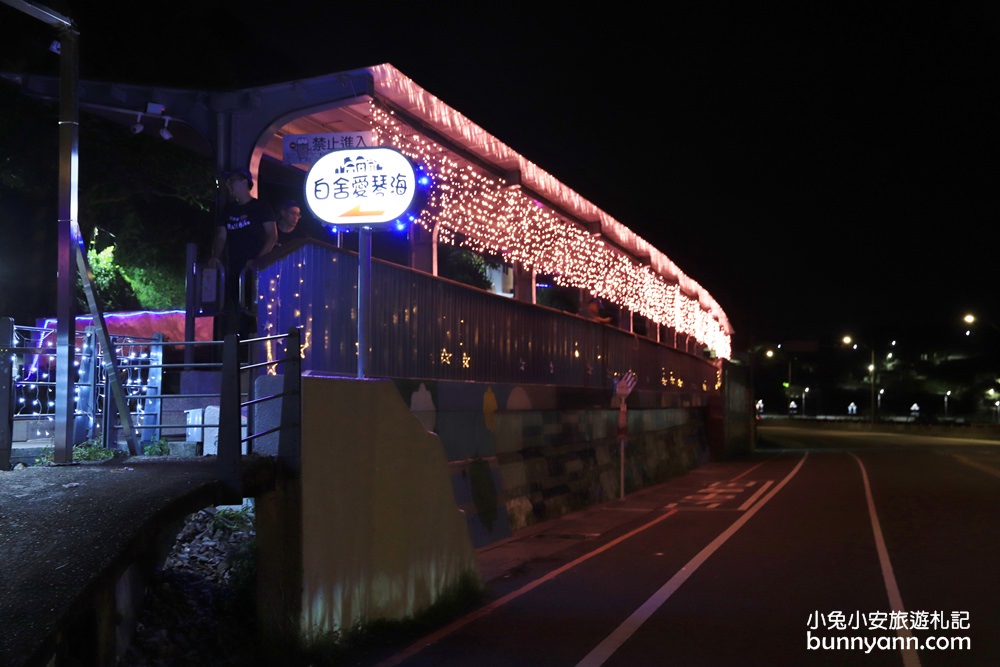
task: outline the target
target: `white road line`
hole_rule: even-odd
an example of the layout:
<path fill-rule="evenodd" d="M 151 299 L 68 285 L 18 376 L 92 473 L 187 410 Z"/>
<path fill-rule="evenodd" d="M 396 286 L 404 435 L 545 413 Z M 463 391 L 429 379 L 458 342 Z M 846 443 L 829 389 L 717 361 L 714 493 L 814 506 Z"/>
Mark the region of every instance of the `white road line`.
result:
<path fill-rule="evenodd" d="M 962 455 L 952 455 L 956 460 L 966 465 L 982 471 L 996 477 L 1000 477 L 1000 471 L 989 465 L 975 460 L 969 457 Z"/>
<path fill-rule="evenodd" d="M 759 497 L 763 495 L 769 487 L 773 484 L 773 480 L 768 480 L 746 501 L 738 508 L 741 511 L 745 511 L 753 505 Z"/>
<path fill-rule="evenodd" d="M 652 596 L 645 602 L 627 619 L 578 663 L 576 667 L 600 667 L 681 587 L 694 572 L 787 484 L 802 467 L 808 456 L 807 451 L 795 467 L 772 491 L 750 510 L 742 515 L 726 530 L 718 536 L 685 565 Z"/>
<path fill-rule="evenodd" d="M 869 515 L 883 577 L 884 583 L 892 611 L 906 613 L 891 563 L 875 506 L 867 473 L 863 463 L 859 457 L 852 452 L 849 452 L 859 465 L 864 486 Z M 901 649 L 904 667 L 920 667 L 921 664 L 917 652 L 909 647 Z M 908 628 L 902 627 L 897 630 L 897 636 L 904 638 L 903 647 L 908 646 L 907 638 L 912 636 Z"/>
<path fill-rule="evenodd" d="M 376 667 L 393 667 L 415 655 L 425 648 L 437 642 L 472 622 L 488 615 L 497 609 L 548 581 L 597 555 L 601 554 L 633 536 L 642 532 L 677 513 L 677 510 L 671 510 L 635 529 L 588 553 L 475 611 L 459 619 L 415 643 L 402 651 L 380 662 Z"/>
<path fill-rule="evenodd" d="M 752 472 L 766 463 L 778 457 L 780 455 L 775 455 L 764 461 L 762 461 L 756 465 L 748 469 L 730 480 L 732 482 L 736 481 Z"/>

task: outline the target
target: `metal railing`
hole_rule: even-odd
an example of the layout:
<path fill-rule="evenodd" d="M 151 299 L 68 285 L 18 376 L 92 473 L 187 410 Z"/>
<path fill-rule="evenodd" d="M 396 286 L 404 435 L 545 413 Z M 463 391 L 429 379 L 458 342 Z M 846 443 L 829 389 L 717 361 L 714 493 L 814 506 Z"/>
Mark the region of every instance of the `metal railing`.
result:
<path fill-rule="evenodd" d="M 25 430 L 34 429 L 31 435 L 39 439 L 50 437 L 55 417 L 55 365 L 56 361 L 55 330 L 41 327 L 15 326 L 9 318 L 0 318 L 0 346 L 5 362 L 0 372 L 5 380 L 9 377 L 9 384 L 0 385 L 0 406 L 8 406 L 9 414 L 0 414 L 0 420 L 11 423 L 26 422 Z M 76 332 L 74 362 L 75 366 L 73 431 L 75 444 L 100 438 L 107 432 L 117 412 L 111 399 L 106 367 L 102 362 L 105 352 L 98 343 L 92 326 Z M 158 429 L 158 401 L 156 397 L 162 385 L 162 336 L 151 338 L 117 335 L 111 337 L 132 420 L 142 422 L 141 428 Z"/>
<path fill-rule="evenodd" d="M 298 468 L 301 355 L 301 334 L 295 327 L 285 334 L 242 340 L 235 336 L 222 341 L 166 342 L 161 334 L 151 338 L 116 335 L 111 337 L 134 428 L 146 444 L 158 441 L 165 432 L 190 429 L 191 423 L 171 420 L 164 416 L 184 414 L 182 410 L 166 409 L 172 403 L 201 408 L 210 403 L 219 405 L 218 454 L 221 480 L 223 470 L 228 477 L 227 485 L 235 485 L 238 478 L 232 476 L 232 466 L 238 467 L 242 451 L 252 452 L 255 440 L 269 435 L 278 439 L 278 458 L 294 469 Z M 55 418 L 54 346 L 44 342 L 55 333 L 51 329 L 15 326 L 10 318 L 0 318 L 0 470 L 9 468 L 15 422 L 28 422 L 38 440 L 46 440 Z M 74 445 L 97 440 L 107 449 L 120 449 L 121 417 L 111 396 L 102 358 L 105 353 L 90 328 L 77 333 L 74 426 Z M 205 371 L 218 378 L 204 392 L 165 391 L 164 379 L 182 371 Z M 254 408 L 280 399 L 280 421 L 260 431 L 255 431 Z M 255 397 L 254 379 L 263 374 L 277 375 L 280 368 L 285 375 L 280 392 Z M 169 363 L 167 352 L 207 347 L 207 356 L 221 361 Z M 212 425 L 197 422 L 203 433 Z M 250 435 L 241 435 L 245 419 Z M 283 353 L 275 352 L 284 343 Z"/>
<path fill-rule="evenodd" d="M 689 338 L 671 331 L 663 331 L 670 344 L 571 314 L 487 292 L 387 262 L 374 261 L 371 273 L 371 307 L 368 368 L 372 377 L 448 380 L 608 388 L 626 369 L 636 372 L 639 389 L 698 394 L 718 384 L 718 366 L 701 354 L 687 350 Z M 259 270 L 258 316 L 268 332 L 303 327 L 305 370 L 353 377 L 358 367 L 358 259 L 355 253 L 320 244 L 307 244 L 274 259 Z"/>
<path fill-rule="evenodd" d="M 241 341 L 237 335 L 226 336 L 223 347 L 218 450 L 218 477 L 235 499 L 242 497 L 241 489 L 242 483 L 241 459 L 245 442 L 248 453 L 252 452 L 254 440 L 273 434 L 278 436 L 276 457 L 283 467 L 297 474 L 301 463 L 301 337 L 299 329 L 293 327 L 285 334 L 261 337 Z M 281 391 L 263 396 L 255 396 L 253 377 L 262 370 L 275 375 L 278 365 L 283 366 Z M 258 423 L 252 409 L 274 401 L 280 401 L 279 418 L 271 425 Z M 261 345 L 266 346 L 270 351 L 263 362 L 254 362 L 254 348 Z M 248 413 L 248 435 L 242 435 L 242 414 L 246 408 Z M 273 354 L 274 345 L 283 341 L 285 345 L 282 355 Z M 242 384 L 245 379 L 250 383 L 245 393 Z M 241 355 L 249 359 L 249 363 L 241 364 Z"/>

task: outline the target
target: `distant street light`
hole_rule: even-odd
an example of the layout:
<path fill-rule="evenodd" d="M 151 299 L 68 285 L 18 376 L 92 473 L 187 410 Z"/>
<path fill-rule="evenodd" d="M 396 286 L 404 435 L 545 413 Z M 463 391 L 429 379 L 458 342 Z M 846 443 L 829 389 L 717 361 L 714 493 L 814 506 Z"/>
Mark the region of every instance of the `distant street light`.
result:
<path fill-rule="evenodd" d="M 790 387 L 792 378 L 792 360 L 790 356 L 786 355 L 787 359 L 787 386 Z M 765 352 L 765 356 L 769 359 L 773 359 L 776 353 L 773 349 L 769 349 Z M 780 349 L 781 345 L 778 345 L 779 349 Z"/>
<path fill-rule="evenodd" d="M 944 414 L 947 419 L 948 413 L 948 399 L 951 393 L 950 389 L 949 392 L 948 390 L 944 395 Z"/>
<path fill-rule="evenodd" d="M 971 314 L 966 314 L 963 318 L 964 322 L 969 325 L 970 328 L 966 330 L 966 336 L 970 336 L 972 332 L 971 328 L 977 321 L 981 321 L 979 317 L 978 319 L 975 315 Z M 1000 331 L 1000 327 L 999 327 L 993 322 L 989 320 L 982 320 L 998 331 Z"/>
<path fill-rule="evenodd" d="M 855 349 L 860 345 L 869 349 L 871 357 L 871 362 L 869 366 L 871 393 L 871 421 L 873 425 L 876 420 L 876 412 L 877 406 L 876 401 L 875 378 L 875 352 L 873 347 L 853 341 L 852 336 L 846 335 L 842 340 L 845 345 L 848 345 Z"/>

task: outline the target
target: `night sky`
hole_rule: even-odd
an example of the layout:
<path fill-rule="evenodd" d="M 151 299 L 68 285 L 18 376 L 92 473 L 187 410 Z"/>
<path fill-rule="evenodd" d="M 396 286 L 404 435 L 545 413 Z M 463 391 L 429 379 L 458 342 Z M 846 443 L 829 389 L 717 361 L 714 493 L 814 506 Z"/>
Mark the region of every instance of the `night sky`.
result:
<path fill-rule="evenodd" d="M 717 298 L 736 331 L 734 347 L 796 339 L 832 341 L 849 329 L 857 336 L 906 338 L 960 332 L 959 317 L 968 309 L 998 323 L 995 191 L 1000 153 L 998 81 L 1000 10 L 996 5 L 877 3 L 857 8 L 835 3 L 665 3 L 618 2 L 560 11 L 534 3 L 310 3 L 288 0 L 257 10 L 254 3 L 47 2 L 81 27 L 81 77 L 187 87 L 223 88 L 286 81 L 387 62 L 651 242 Z M 52 70 L 47 30 L 14 9 L 0 3 L 0 63 Z"/>

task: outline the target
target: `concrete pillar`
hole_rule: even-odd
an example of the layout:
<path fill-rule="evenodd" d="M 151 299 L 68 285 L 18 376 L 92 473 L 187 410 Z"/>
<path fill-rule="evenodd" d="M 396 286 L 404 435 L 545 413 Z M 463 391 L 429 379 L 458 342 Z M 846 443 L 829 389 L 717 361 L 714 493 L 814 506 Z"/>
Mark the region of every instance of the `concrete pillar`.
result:
<path fill-rule="evenodd" d="M 411 226 L 410 235 L 410 266 L 417 270 L 434 275 L 436 273 L 434 265 L 434 235 L 429 231 L 418 225 L 415 224 Z"/>
<path fill-rule="evenodd" d="M 395 386 L 388 382 L 311 377 L 302 379 L 302 440 L 301 477 L 287 480 L 257 501 L 258 597 L 263 639 L 272 665 L 281 657 L 282 648 L 308 638 L 328 637 L 373 620 L 401 620 L 428 608 L 443 595 L 480 576 L 465 517 L 458 511 L 443 446 L 437 435 L 428 432 L 404 404 Z"/>
<path fill-rule="evenodd" d="M 533 270 L 516 263 L 513 268 L 514 272 L 514 296 L 515 300 L 533 304 L 536 304 L 536 285 L 535 274 Z"/>
<path fill-rule="evenodd" d="M 274 490 L 256 498 L 255 505 L 257 532 L 258 577 L 257 582 L 257 611 L 262 648 L 271 664 L 280 665 L 282 656 L 291 655 L 290 650 L 296 647 L 300 637 L 302 604 L 302 492 L 300 479 L 280 479 Z"/>
<path fill-rule="evenodd" d="M 630 332 L 633 331 L 632 318 L 632 311 L 622 306 L 619 312 L 618 326 L 621 330 Z"/>

